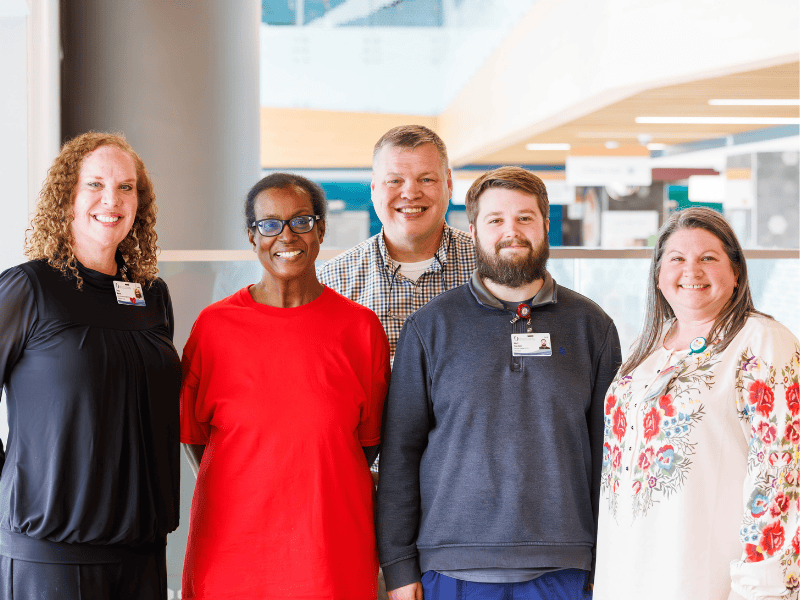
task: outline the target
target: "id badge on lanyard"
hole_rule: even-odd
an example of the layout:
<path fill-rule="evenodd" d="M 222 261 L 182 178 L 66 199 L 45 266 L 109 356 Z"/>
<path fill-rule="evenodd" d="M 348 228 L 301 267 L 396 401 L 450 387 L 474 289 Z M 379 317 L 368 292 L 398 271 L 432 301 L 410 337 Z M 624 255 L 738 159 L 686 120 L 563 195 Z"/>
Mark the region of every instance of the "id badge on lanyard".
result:
<path fill-rule="evenodd" d="M 689 346 L 690 350 L 689 354 L 682 359 L 675 365 L 662 370 L 659 375 L 650 387 L 651 388 L 643 400 L 646 402 L 660 396 L 665 392 L 680 373 L 684 363 L 694 354 L 698 354 L 706 349 L 707 345 L 706 338 L 699 337 L 692 340 Z"/>
<path fill-rule="evenodd" d="M 533 332 L 531 324 L 531 307 L 526 303 L 520 303 L 517 307 L 516 314 L 511 322 L 512 324 L 521 319 L 527 321 L 526 328 L 526 333 L 511 333 L 511 340 L 512 354 L 514 357 L 527 356 L 552 356 L 552 346 L 549 333 L 537 333 Z"/>

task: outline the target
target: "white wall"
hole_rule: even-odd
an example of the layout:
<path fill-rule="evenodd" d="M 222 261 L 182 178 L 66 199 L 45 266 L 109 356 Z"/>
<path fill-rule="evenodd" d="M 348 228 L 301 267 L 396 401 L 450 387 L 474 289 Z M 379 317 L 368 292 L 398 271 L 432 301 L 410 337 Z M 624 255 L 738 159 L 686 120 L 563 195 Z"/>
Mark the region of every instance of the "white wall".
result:
<path fill-rule="evenodd" d="M 46 172 L 59 149 L 59 95 L 58 0 L 0 0 L 0 79 L 2 86 L 0 97 L 0 179 L 2 186 L 0 197 L 0 271 L 25 260 L 23 249 L 25 232 Z"/>
<path fill-rule="evenodd" d="M 26 17 L 19 9 L 15 15 L 6 10 L 5 14 L 0 12 L 0 70 L 3 91 L 0 95 L 0 181 L 2 185 L 0 194 L 0 271 L 23 261 L 24 232 L 28 221 L 27 98 Z"/>
<path fill-rule="evenodd" d="M 60 98 L 60 52 L 59 29 L 59 0 L 27 0 L 30 10 L 27 22 L 28 132 L 28 204 L 29 212 L 33 212 L 40 191 L 48 170 L 59 151 L 61 139 Z"/>

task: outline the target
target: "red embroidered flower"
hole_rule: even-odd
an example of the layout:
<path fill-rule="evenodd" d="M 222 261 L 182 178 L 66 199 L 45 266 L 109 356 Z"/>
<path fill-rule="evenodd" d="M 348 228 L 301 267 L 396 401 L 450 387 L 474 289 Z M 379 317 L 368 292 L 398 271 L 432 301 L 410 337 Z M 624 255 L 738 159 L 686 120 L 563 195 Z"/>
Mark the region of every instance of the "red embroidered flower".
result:
<path fill-rule="evenodd" d="M 641 485 L 642 487 L 641 481 L 637 480 L 633 482 L 632 487 L 634 495 L 639 493 L 641 490 Z"/>
<path fill-rule="evenodd" d="M 611 458 L 612 466 L 615 470 L 619 468 L 621 464 L 621 456 L 622 456 L 620 448 L 616 445 L 611 452 Z"/>
<path fill-rule="evenodd" d="M 745 548 L 747 556 L 746 558 L 746 562 L 759 562 L 764 560 L 764 556 L 758 550 L 757 546 L 754 544 L 746 544 Z"/>
<path fill-rule="evenodd" d="M 773 443 L 776 439 L 777 434 L 777 430 L 775 426 L 765 421 L 761 421 L 755 429 L 758 436 L 762 441 L 763 443 L 768 445 Z"/>
<path fill-rule="evenodd" d="M 784 436 L 791 444 L 797 445 L 800 441 L 800 420 L 796 419 L 788 423 L 787 423 Z"/>
<path fill-rule="evenodd" d="M 659 412 L 654 408 L 652 408 L 645 416 L 643 420 L 644 432 L 645 440 L 649 441 L 658 435 L 660 428 L 659 429 L 660 417 Z"/>
<path fill-rule="evenodd" d="M 800 410 L 800 384 L 796 382 L 786 389 L 786 402 L 791 414 L 796 416 Z"/>
<path fill-rule="evenodd" d="M 798 528 L 792 540 L 792 546 L 795 555 L 800 554 L 800 528 Z"/>
<path fill-rule="evenodd" d="M 605 408 L 605 415 L 609 415 L 616 404 L 616 398 L 613 394 L 606 399 Z"/>
<path fill-rule="evenodd" d="M 787 485 L 792 486 L 796 485 L 800 479 L 800 472 L 795 469 L 791 469 L 793 470 L 786 471 L 784 475 L 784 479 Z"/>
<path fill-rule="evenodd" d="M 774 403 L 774 395 L 772 389 L 761 380 L 757 380 L 749 385 L 749 401 L 756 406 L 756 411 L 765 416 L 769 416 L 772 411 Z"/>
<path fill-rule="evenodd" d="M 623 437 L 627 426 L 627 422 L 624 414 L 621 408 L 617 407 L 614 413 L 613 418 L 613 424 L 612 431 L 614 436 L 621 440 Z"/>
<path fill-rule="evenodd" d="M 641 470 L 646 471 L 650 468 L 651 464 L 651 457 L 644 452 L 642 452 L 638 459 L 638 465 Z"/>
<path fill-rule="evenodd" d="M 784 529 L 780 522 L 776 521 L 763 529 L 762 536 L 759 542 L 759 545 L 763 553 L 769 555 L 773 555 L 782 548 L 785 540 Z"/>
<path fill-rule="evenodd" d="M 789 505 L 791 501 L 790 498 L 783 493 L 778 493 L 774 499 L 770 506 L 770 513 L 772 517 L 776 518 L 788 511 Z"/>
<path fill-rule="evenodd" d="M 675 416 L 675 409 L 672 403 L 672 399 L 670 395 L 666 393 L 666 395 L 661 396 L 658 403 L 660 408 L 664 413 L 665 416 L 670 417 Z"/>

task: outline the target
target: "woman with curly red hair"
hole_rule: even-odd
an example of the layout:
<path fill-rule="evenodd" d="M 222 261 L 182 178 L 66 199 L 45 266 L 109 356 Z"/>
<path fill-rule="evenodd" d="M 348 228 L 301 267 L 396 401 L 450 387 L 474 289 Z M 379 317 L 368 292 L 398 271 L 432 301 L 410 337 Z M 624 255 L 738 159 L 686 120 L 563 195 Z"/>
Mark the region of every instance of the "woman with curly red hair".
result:
<path fill-rule="evenodd" d="M 604 444 L 594 600 L 723 600 L 797 598 L 800 591 L 800 485 L 800 397 L 800 342 L 786 327 L 754 309 L 744 255 L 732 229 L 721 215 L 707 208 L 688 208 L 673 215 L 660 230 L 650 269 L 647 309 L 643 331 L 606 395 Z"/>
<path fill-rule="evenodd" d="M 152 183 L 140 158 L 120 135 L 90 132 L 65 142 L 44 183 L 25 246 L 29 261 L 0 273 L 0 371 L 8 402 L 9 428 L 8 446 L 0 455 L 0 600 L 32 598 L 141 600 L 166 599 L 166 536 L 177 527 L 179 506 L 179 414 L 180 362 L 172 342 L 174 326 L 171 301 L 165 283 L 156 276 L 155 198 Z"/>

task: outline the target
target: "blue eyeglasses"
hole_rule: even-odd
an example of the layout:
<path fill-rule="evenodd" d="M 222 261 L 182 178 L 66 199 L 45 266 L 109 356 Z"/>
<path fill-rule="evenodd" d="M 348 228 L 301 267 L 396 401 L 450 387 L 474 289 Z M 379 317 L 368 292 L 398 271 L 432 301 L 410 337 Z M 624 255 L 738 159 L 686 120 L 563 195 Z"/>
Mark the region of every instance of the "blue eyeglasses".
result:
<path fill-rule="evenodd" d="M 290 230 L 297 234 L 307 233 L 313 229 L 315 221 L 321 218 L 319 215 L 302 215 L 285 220 L 270 218 L 252 222 L 250 227 L 256 227 L 261 235 L 267 237 L 272 237 L 280 235 L 287 224 L 290 228 Z"/>

